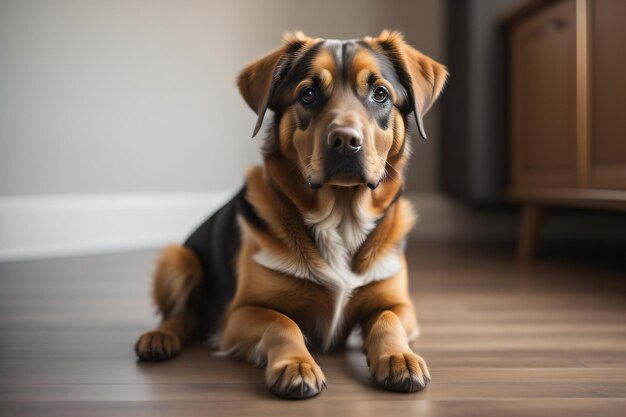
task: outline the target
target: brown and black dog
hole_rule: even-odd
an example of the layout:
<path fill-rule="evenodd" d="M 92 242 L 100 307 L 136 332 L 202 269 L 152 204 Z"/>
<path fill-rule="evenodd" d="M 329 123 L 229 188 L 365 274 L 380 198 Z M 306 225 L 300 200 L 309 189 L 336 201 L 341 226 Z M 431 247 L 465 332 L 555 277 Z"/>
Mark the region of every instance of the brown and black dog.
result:
<path fill-rule="evenodd" d="M 409 295 L 404 243 L 415 217 L 411 205 L 402 197 L 404 169 L 411 149 L 406 127 L 414 117 L 420 134 L 425 137 L 422 118 L 442 91 L 448 75 L 444 67 L 406 44 L 400 33 L 384 31 L 377 37 L 346 41 L 314 39 L 298 32 L 287 35 L 283 46 L 241 71 L 237 84 L 247 104 L 259 115 L 253 137 L 259 131 L 268 108 L 273 112 L 273 121 L 263 147 L 263 165 L 249 169 L 243 190 L 196 230 L 182 246 L 167 247 L 159 259 L 153 282 L 153 296 L 163 321 L 157 329 L 141 335 L 135 347 L 137 355 L 144 360 L 164 360 L 177 355 L 189 338 L 219 335 L 220 353 L 242 357 L 258 365 L 266 364 L 265 382 L 273 393 L 283 397 L 306 398 L 320 393 L 327 386 L 324 375 L 307 348 L 325 351 L 340 346 L 354 328 L 360 327 L 370 372 L 378 384 L 391 391 L 412 392 L 421 390 L 431 381 L 426 363 L 408 345 L 417 334 L 416 314 Z"/>

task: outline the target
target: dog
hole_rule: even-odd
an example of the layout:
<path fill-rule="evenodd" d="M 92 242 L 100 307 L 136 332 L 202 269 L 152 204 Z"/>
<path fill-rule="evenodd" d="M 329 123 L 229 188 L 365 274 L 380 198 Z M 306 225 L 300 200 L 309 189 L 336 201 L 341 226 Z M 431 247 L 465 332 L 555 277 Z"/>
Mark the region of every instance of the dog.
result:
<path fill-rule="evenodd" d="M 269 109 L 274 114 L 262 148 L 263 164 L 248 170 L 244 186 L 236 196 L 195 230 L 184 244 L 170 246 L 160 254 L 153 280 L 153 299 L 163 320 L 157 329 L 141 335 L 134 348 L 140 360 L 157 361 L 174 357 L 191 338 L 218 335 L 219 354 L 241 357 L 258 366 L 266 365 L 265 382 L 271 392 L 281 397 L 300 399 L 315 396 L 328 387 L 324 375 L 308 348 L 325 351 L 341 347 L 353 329 L 360 329 L 369 370 L 377 384 L 390 391 L 411 392 L 422 390 L 431 382 L 426 362 L 408 346 L 418 332 L 415 311 L 408 290 L 408 275 L 404 251 L 405 239 L 415 220 L 414 210 L 403 196 L 404 170 L 410 153 L 409 126 L 413 124 L 425 140 L 423 117 L 441 93 L 448 76 L 446 68 L 408 45 L 399 32 L 385 30 L 379 36 L 347 41 L 315 39 L 298 32 L 285 34 L 283 46 L 248 66 L 238 76 L 238 87 L 245 101 L 258 116 L 253 138 L 260 130 Z"/>

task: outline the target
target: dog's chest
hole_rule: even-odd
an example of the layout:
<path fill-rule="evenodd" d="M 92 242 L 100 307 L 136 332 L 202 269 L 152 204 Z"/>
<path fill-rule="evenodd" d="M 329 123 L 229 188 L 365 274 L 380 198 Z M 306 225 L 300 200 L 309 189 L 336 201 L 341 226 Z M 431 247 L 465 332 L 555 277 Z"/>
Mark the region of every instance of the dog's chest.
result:
<path fill-rule="evenodd" d="M 352 291 L 361 286 L 365 285 L 370 281 L 369 277 L 360 276 L 352 272 L 352 264 L 354 256 L 365 241 L 376 225 L 376 218 L 364 210 L 355 209 L 348 204 L 336 204 L 329 210 L 305 216 L 305 222 L 311 229 L 315 244 L 322 257 L 326 262 L 325 267 L 311 271 L 314 279 L 321 281 L 324 285 L 332 289 L 348 291 Z"/>
<path fill-rule="evenodd" d="M 328 350 L 343 332 L 344 310 L 353 292 L 359 288 L 374 282 L 388 278 L 399 272 L 402 267 L 400 247 L 381 257 L 369 270 L 362 274 L 354 273 L 352 267 L 354 257 L 376 226 L 377 218 L 358 205 L 344 204 L 335 204 L 322 211 L 303 215 L 305 224 L 309 227 L 316 247 L 324 262 L 294 262 L 293 258 L 286 257 L 263 250 L 254 255 L 254 260 L 267 268 L 287 274 L 291 276 L 311 281 L 326 288 L 333 297 L 333 306 L 332 317 L 320 325 L 318 331 L 323 337 L 323 349 Z"/>
<path fill-rule="evenodd" d="M 312 278 L 332 292 L 334 296 L 334 309 L 332 317 L 324 332 L 324 350 L 329 349 L 344 331 L 344 311 L 353 291 L 374 281 L 388 278 L 401 270 L 400 255 L 395 251 L 386 256 L 371 269 L 365 273 L 360 275 L 354 273 L 352 269 L 353 258 L 375 227 L 377 219 L 364 210 L 355 209 L 349 205 L 335 204 L 331 211 L 314 216 L 305 216 L 305 221 L 311 229 L 318 250 L 327 264 L 319 268 L 311 268 Z"/>

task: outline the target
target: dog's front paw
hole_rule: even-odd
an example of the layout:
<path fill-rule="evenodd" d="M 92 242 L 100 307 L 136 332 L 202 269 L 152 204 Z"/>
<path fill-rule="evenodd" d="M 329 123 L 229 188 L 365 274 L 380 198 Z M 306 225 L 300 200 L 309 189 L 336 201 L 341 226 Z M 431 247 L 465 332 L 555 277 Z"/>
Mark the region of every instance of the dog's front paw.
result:
<path fill-rule="evenodd" d="M 421 357 L 413 352 L 386 354 L 368 360 L 370 372 L 378 385 L 383 387 L 388 390 L 398 392 L 414 392 L 422 390 L 430 383 L 430 375 L 425 362 Z"/>
<path fill-rule="evenodd" d="M 272 364 L 268 364 L 266 371 L 266 381 L 271 392 L 276 395 L 284 398 L 297 399 L 306 399 L 317 395 L 327 387 L 324 375 L 320 368 L 312 358 L 290 358 L 292 359 L 278 360 Z"/>
<path fill-rule="evenodd" d="M 182 347 L 181 341 L 175 334 L 161 330 L 155 330 L 142 334 L 135 345 L 135 351 L 137 355 L 141 360 L 152 361 L 161 361 L 169 359 L 175 356 L 181 351 Z"/>

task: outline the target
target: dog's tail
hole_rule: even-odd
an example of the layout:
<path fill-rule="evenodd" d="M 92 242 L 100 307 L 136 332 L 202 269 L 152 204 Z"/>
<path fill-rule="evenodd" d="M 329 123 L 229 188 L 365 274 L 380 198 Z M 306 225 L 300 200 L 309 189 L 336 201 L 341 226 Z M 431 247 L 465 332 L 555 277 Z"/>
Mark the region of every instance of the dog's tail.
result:
<path fill-rule="evenodd" d="M 158 310 L 164 320 L 175 315 L 180 316 L 184 323 L 194 328 L 197 315 L 195 312 L 199 289 L 202 282 L 202 270 L 200 262 L 194 252 L 187 247 L 179 245 L 169 245 L 159 256 L 153 277 L 152 296 Z"/>

